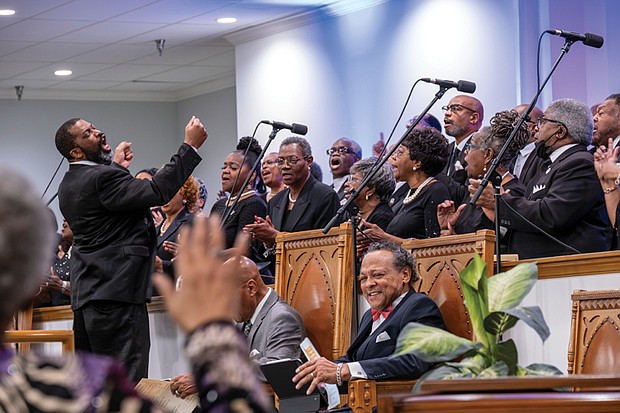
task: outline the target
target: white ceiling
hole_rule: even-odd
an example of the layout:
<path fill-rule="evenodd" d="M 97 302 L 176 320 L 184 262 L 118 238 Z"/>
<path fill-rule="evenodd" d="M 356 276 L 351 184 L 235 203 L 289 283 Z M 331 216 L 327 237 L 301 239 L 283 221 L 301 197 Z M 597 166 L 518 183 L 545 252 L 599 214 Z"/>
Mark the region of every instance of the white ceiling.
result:
<path fill-rule="evenodd" d="M 224 37 L 264 25 L 272 25 L 327 8 L 341 7 L 335 13 L 356 9 L 377 2 L 364 0 L 97 0 L 0 0 L 0 9 L 15 9 L 17 14 L 10 16 L 0 16 L 0 98 L 16 98 L 15 86 L 24 85 L 23 99 L 36 98 L 159 100 L 177 100 L 234 85 L 235 62 L 233 45 Z M 218 17 L 237 17 L 237 23 L 224 25 L 216 22 Z M 54 76 L 54 70 L 69 69 L 74 73 L 67 77 Z M 166 39 L 163 54 L 159 56 L 155 39 Z"/>

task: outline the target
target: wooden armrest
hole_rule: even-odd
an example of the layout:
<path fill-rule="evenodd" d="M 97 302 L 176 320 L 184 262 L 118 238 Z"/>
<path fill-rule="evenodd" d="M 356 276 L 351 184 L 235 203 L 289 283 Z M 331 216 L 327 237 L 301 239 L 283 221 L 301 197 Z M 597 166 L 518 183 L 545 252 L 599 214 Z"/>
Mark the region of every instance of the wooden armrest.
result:
<path fill-rule="evenodd" d="M 7 343 L 31 343 L 36 342 L 36 343 L 59 342 L 62 344 L 62 349 L 63 353 L 74 351 L 74 339 L 73 330 L 16 330 L 14 331 L 5 331 L 4 336 L 4 341 Z"/>
<path fill-rule="evenodd" d="M 371 413 L 373 408 L 378 404 L 379 396 L 394 393 L 410 392 L 415 384 L 417 380 L 353 380 L 348 382 L 348 403 L 354 413 Z"/>

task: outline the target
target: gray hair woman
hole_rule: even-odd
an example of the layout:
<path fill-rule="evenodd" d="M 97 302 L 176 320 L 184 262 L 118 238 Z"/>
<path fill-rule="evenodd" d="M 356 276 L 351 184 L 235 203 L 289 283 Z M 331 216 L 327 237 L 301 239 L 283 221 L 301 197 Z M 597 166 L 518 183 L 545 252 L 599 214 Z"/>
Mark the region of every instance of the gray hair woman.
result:
<path fill-rule="evenodd" d="M 378 225 L 385 230 L 395 215 L 388 203 L 390 197 L 395 187 L 395 181 L 391 167 L 386 162 L 375 174 L 368 183 L 362 190 L 355 203 L 359 210 L 359 216 L 367 222 Z M 373 168 L 376 162 L 376 158 L 367 158 L 354 163 L 350 170 L 350 178 L 345 184 L 345 197 L 349 198 L 352 193 L 356 190 Z"/>

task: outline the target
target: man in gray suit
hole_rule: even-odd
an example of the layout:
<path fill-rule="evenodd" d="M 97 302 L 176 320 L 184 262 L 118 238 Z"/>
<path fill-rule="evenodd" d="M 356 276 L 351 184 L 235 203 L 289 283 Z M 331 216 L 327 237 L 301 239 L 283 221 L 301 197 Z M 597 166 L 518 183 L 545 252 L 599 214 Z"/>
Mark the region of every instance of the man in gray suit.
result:
<path fill-rule="evenodd" d="M 265 285 L 254 262 L 246 257 L 241 257 L 240 268 L 242 273 L 240 289 L 241 299 L 240 311 L 235 320 L 248 339 L 250 358 L 259 364 L 263 364 L 271 361 L 289 358 L 301 358 L 300 342 L 307 336 L 300 314 L 279 297 L 273 289 Z M 171 390 L 178 396 L 184 398 L 197 391 L 191 374 L 184 373 L 171 379 Z M 262 373 L 259 373 L 263 380 Z"/>

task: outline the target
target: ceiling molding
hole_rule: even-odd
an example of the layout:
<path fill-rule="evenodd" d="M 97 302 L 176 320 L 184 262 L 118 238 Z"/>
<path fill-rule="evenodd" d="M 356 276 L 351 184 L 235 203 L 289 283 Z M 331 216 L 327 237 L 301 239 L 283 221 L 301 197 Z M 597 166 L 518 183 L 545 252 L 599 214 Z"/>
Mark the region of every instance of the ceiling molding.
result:
<path fill-rule="evenodd" d="M 235 86 L 235 77 L 234 73 L 228 74 L 201 84 L 170 92 L 162 91 L 130 91 L 126 92 L 120 91 L 92 90 L 47 90 L 37 89 L 31 90 L 25 89 L 22 100 L 65 100 L 88 101 L 114 101 L 167 102 L 176 102 L 198 96 L 214 92 Z M 17 100 L 16 91 L 0 90 L 0 99 Z"/>
<path fill-rule="evenodd" d="M 286 31 L 312 24 L 329 17 L 325 12 L 325 7 L 318 9 L 294 15 L 290 17 L 281 19 L 275 21 L 244 29 L 222 36 L 233 45 L 237 45 Z"/>

